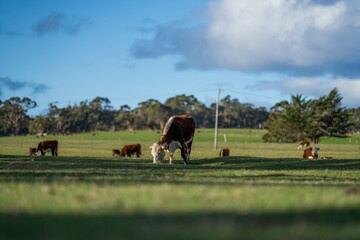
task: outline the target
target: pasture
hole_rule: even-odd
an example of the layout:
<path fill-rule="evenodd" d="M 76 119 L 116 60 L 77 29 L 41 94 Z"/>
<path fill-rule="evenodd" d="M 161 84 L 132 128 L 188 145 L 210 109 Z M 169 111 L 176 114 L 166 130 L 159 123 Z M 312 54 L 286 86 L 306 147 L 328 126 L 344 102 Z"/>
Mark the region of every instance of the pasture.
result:
<path fill-rule="evenodd" d="M 338 139 L 322 138 L 316 147 L 320 147 L 319 156 L 332 156 L 333 160 L 302 160 L 302 151 L 297 149 L 297 144 L 263 144 L 260 137 L 266 132 L 258 130 L 219 129 L 218 150 L 213 149 L 213 129 L 199 129 L 195 134 L 190 165 L 184 166 L 179 149 L 175 152 L 174 165 L 168 166 L 168 155 L 162 164 L 154 165 L 148 146 L 157 141 L 160 135 L 159 131 L 113 132 L 86 133 L 69 136 L 48 136 L 40 138 L 34 136 L 0 137 L 0 239 L 177 239 L 360 239 L 360 135 Z M 32 157 L 28 156 L 29 147 L 36 147 L 38 142 L 52 139 L 59 140 L 59 156 Z M 131 143 L 141 143 L 143 155 L 140 159 L 111 157 L 111 150 Z M 219 149 L 226 146 L 230 147 L 230 157 L 218 158 Z"/>

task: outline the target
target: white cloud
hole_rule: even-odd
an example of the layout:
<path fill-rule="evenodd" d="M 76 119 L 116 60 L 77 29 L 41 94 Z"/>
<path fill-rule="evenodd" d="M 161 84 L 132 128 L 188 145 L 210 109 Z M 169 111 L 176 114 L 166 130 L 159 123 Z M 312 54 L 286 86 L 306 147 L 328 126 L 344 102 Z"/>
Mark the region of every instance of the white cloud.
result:
<path fill-rule="evenodd" d="M 347 5 L 343 2 L 338 2 L 332 5 L 325 6 L 312 4 L 308 1 L 265 0 L 224 0 L 215 2 L 210 5 L 210 14 L 212 17 L 208 30 L 208 37 L 215 45 L 213 52 L 214 56 L 218 56 L 218 64 L 226 66 L 231 66 L 240 70 L 251 71 L 271 68 L 276 65 L 300 67 L 309 67 L 321 64 L 337 56 L 332 56 L 333 50 L 328 49 L 336 47 L 332 39 L 329 39 L 330 35 L 339 30 L 343 18 L 347 12 Z M 322 50 L 319 46 L 315 46 L 319 41 L 329 45 L 327 48 Z M 319 38 L 313 41 L 312 34 Z"/>
<path fill-rule="evenodd" d="M 342 101 L 343 105 L 351 107 L 359 107 L 360 101 L 360 79 L 336 78 L 329 77 L 323 78 L 318 77 L 316 78 L 297 78 L 285 79 L 278 81 L 260 81 L 253 85 L 248 85 L 247 88 L 251 89 L 264 90 L 268 90 L 273 89 L 279 91 L 284 94 L 289 95 L 302 94 L 303 96 L 316 97 L 327 95 L 330 91 L 336 87 L 339 91 L 343 99 Z"/>
<path fill-rule="evenodd" d="M 360 10 L 360 2 L 347 0 L 330 1 L 308 0 L 219 0 L 208 3 L 207 8 L 206 22 L 180 22 L 159 26 L 155 31 L 154 39 L 136 41 L 132 47 L 133 55 L 139 58 L 154 58 L 169 54 L 179 55 L 182 59 L 176 66 L 181 69 L 187 68 L 206 69 L 227 69 L 245 72 L 278 72 L 292 75 L 303 76 L 329 74 L 351 77 L 360 77 L 360 30 L 359 26 Z"/>

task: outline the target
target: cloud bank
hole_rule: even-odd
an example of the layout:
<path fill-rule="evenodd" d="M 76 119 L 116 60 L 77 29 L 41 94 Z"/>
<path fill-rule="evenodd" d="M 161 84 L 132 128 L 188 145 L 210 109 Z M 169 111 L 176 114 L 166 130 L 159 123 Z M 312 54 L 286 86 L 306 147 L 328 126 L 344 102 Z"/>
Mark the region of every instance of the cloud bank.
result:
<path fill-rule="evenodd" d="M 89 19 L 85 18 L 81 18 L 73 16 L 68 16 L 60 13 L 54 12 L 53 12 L 44 19 L 40 21 L 33 26 L 33 30 L 36 36 L 42 36 L 48 34 L 53 34 L 61 32 L 68 33 L 66 34 L 72 35 L 77 34 L 82 28 L 86 27 L 90 23 Z"/>
<path fill-rule="evenodd" d="M 305 96 L 319 97 L 321 96 L 328 95 L 330 91 L 336 87 L 340 93 L 343 98 L 342 103 L 346 106 L 354 107 L 358 107 L 360 102 L 360 96 L 359 92 L 360 88 L 360 78 L 356 79 L 351 79 L 340 77 L 336 78 L 330 77 L 328 79 L 320 77 L 306 78 L 308 77 L 302 77 L 298 78 L 284 79 L 276 81 L 260 81 L 255 84 L 250 84 L 246 86 L 247 89 L 258 90 L 275 90 L 279 91 L 285 95 L 294 95 L 300 93 Z"/>
<path fill-rule="evenodd" d="M 0 77 L 0 97 L 4 96 L 3 95 L 3 90 L 6 89 L 10 91 L 16 91 L 28 88 L 30 89 L 32 94 L 36 94 L 45 92 L 48 90 L 48 86 L 44 84 L 35 84 L 27 82 L 17 81 L 12 80 L 10 77 Z"/>
<path fill-rule="evenodd" d="M 140 39 L 134 42 L 131 48 L 132 55 L 136 58 L 156 58 L 167 55 L 178 55 L 181 59 L 176 65 L 176 69 L 198 69 L 202 70 L 215 69 L 225 69 L 251 73 L 266 72 L 274 72 L 294 76 L 319 76 L 325 74 L 350 78 L 360 77 L 360 9 L 360 2 L 351 0 L 256 0 L 216 0 L 206 5 L 204 21 L 192 20 L 187 20 L 156 26 L 151 39 Z"/>

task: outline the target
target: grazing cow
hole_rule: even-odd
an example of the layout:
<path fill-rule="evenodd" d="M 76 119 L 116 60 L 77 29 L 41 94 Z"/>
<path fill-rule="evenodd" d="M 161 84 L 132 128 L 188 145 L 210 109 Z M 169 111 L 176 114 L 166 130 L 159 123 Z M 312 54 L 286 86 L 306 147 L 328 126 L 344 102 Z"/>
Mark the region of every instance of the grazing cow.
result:
<path fill-rule="evenodd" d="M 30 148 L 29 151 L 29 155 L 32 156 L 36 156 L 37 150 L 36 148 Z"/>
<path fill-rule="evenodd" d="M 320 159 L 333 159 L 333 157 L 324 156 Z"/>
<path fill-rule="evenodd" d="M 112 149 L 112 156 L 116 155 L 115 154 L 119 156 L 120 156 L 120 150 L 116 149 Z"/>
<path fill-rule="evenodd" d="M 192 117 L 188 115 L 181 115 L 179 116 L 174 116 L 168 119 L 166 123 L 159 141 L 151 146 L 150 145 L 151 153 L 153 156 L 153 163 L 160 163 L 164 159 L 165 155 L 165 151 L 168 151 L 170 159 L 169 164 L 173 164 L 173 155 L 176 149 L 180 148 L 182 157 L 185 165 L 190 163 L 190 158 L 191 148 L 193 140 L 195 129 L 195 123 Z"/>
<path fill-rule="evenodd" d="M 65 136 L 71 136 L 72 135 L 70 131 L 66 131 L 62 134 Z"/>
<path fill-rule="evenodd" d="M 119 152 L 119 156 L 126 156 L 131 157 L 131 155 L 136 154 L 136 155 L 139 159 L 140 155 L 142 155 L 141 150 L 141 145 L 139 144 L 134 144 L 130 145 L 126 145 L 122 148 L 120 154 Z"/>
<path fill-rule="evenodd" d="M 45 154 L 45 152 L 50 152 L 51 150 L 52 156 L 57 156 L 58 154 L 58 141 L 56 140 L 50 140 L 48 141 L 44 141 L 39 143 L 37 149 L 37 154 L 39 157 L 40 153 L 43 157 Z"/>
<path fill-rule="evenodd" d="M 228 147 L 224 148 L 222 148 L 219 153 L 219 157 L 222 157 L 229 156 L 230 151 Z"/>
<path fill-rule="evenodd" d="M 320 148 L 314 147 L 313 148 L 311 147 L 304 150 L 303 158 L 312 159 L 317 159 L 318 157 L 318 150 L 320 150 Z"/>
<path fill-rule="evenodd" d="M 311 144 L 307 141 L 301 141 L 298 146 L 297 148 L 298 150 L 303 149 L 304 146 L 306 148 Z"/>

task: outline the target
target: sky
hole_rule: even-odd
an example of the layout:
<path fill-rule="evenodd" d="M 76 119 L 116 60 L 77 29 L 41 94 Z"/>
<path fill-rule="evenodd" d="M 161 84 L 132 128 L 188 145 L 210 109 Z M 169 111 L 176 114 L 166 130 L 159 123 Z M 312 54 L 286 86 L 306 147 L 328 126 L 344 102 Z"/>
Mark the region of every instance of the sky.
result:
<path fill-rule="evenodd" d="M 335 87 L 339 90 L 345 107 L 360 107 L 360 1 L 354 0 L 187 0 L 178 1 L 158 0 L 106 1 L 58 0 L 0 0 L 0 99 L 5 100 L 15 96 L 30 98 L 38 103 L 38 107 L 28 113 L 35 115 L 48 113 L 48 103 L 55 103 L 60 107 L 77 104 L 85 100 L 90 101 L 98 96 L 108 98 L 115 110 L 126 104 L 133 108 L 143 101 L 155 99 L 163 103 L 166 99 L 180 94 L 193 95 L 200 101 L 208 105 L 216 101 L 217 89 L 221 89 L 220 99 L 228 95 L 244 103 L 252 103 L 256 107 L 270 107 L 281 100 L 290 100 L 291 95 L 300 94 L 309 99 L 326 95 Z"/>

